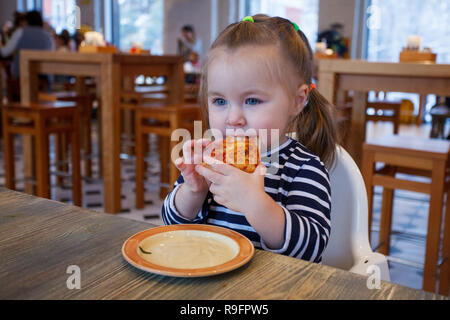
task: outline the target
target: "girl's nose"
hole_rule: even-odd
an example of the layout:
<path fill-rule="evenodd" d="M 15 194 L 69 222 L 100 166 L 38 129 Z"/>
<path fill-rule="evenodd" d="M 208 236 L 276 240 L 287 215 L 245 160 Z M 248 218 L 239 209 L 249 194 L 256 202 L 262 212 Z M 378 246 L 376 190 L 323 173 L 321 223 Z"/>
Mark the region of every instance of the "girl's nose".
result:
<path fill-rule="evenodd" d="M 246 120 L 243 113 L 241 109 L 237 107 L 230 107 L 227 115 L 226 124 L 227 125 L 231 127 L 242 127 L 246 125 Z"/>

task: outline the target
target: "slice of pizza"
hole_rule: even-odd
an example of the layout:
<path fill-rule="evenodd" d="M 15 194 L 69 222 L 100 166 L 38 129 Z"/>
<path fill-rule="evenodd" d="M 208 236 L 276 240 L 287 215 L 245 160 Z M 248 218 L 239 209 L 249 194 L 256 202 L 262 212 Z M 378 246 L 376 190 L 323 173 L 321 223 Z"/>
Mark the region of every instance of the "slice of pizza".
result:
<path fill-rule="evenodd" d="M 248 173 L 253 173 L 260 162 L 260 154 L 258 142 L 258 138 L 256 137 L 241 136 L 237 137 L 233 136 L 228 136 L 223 142 L 222 148 L 215 148 L 211 153 L 211 157 L 233 166 Z"/>

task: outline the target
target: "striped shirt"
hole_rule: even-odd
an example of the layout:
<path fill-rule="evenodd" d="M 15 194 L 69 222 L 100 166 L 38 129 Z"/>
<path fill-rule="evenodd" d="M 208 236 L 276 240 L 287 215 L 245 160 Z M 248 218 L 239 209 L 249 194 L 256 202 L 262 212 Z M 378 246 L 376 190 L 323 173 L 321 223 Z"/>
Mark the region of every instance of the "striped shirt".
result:
<path fill-rule="evenodd" d="M 276 170 L 267 170 L 264 180 L 265 192 L 278 204 L 283 208 L 285 215 L 285 221 L 284 242 L 281 248 L 274 250 L 267 247 L 262 239 L 248 222 L 242 213 L 235 212 L 215 202 L 211 193 L 209 192 L 199 213 L 193 221 L 183 218 L 176 209 L 174 203 L 175 194 L 180 186 L 184 181 L 182 176 L 179 177 L 173 190 L 167 196 L 162 207 L 162 216 L 165 224 L 201 223 L 215 225 L 228 228 L 240 233 L 250 239 L 256 248 L 261 248 L 265 250 L 306 260 L 320 263 L 322 253 L 327 245 L 330 234 L 330 223 L 331 193 L 328 173 L 324 165 L 317 156 L 310 153 L 305 147 L 295 140 L 289 139 L 278 148 L 262 156 L 262 161 L 266 167 L 275 166 Z M 270 163 L 266 161 L 275 152 L 279 153 L 278 162 Z"/>

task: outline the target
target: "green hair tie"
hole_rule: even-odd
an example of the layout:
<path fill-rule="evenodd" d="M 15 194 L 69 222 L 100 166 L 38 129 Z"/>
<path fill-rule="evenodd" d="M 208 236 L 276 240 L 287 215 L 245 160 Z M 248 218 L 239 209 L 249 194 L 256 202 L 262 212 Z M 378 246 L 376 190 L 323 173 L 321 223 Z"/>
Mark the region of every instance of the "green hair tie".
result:
<path fill-rule="evenodd" d="M 243 18 L 242 21 L 245 21 L 254 22 L 254 20 L 252 16 L 247 16 Z"/>
<path fill-rule="evenodd" d="M 299 27 L 295 22 L 291 22 L 297 32 L 298 32 L 300 28 Z"/>

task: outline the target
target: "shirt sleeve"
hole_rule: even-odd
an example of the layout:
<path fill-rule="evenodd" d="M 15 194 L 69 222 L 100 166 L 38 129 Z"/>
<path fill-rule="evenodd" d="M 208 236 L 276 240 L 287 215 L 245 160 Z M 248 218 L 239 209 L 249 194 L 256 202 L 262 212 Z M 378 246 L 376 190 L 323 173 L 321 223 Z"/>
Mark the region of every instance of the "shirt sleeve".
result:
<path fill-rule="evenodd" d="M 330 218 L 331 202 L 331 191 L 328 173 L 322 162 L 315 158 L 313 158 L 306 163 L 302 165 L 293 179 L 287 192 L 287 201 L 282 205 L 285 215 L 285 232 L 283 245 L 280 249 L 274 250 L 267 247 L 265 243 L 261 239 L 261 245 L 265 250 L 319 263 L 321 262 L 321 256 L 328 242 L 331 228 Z"/>
<path fill-rule="evenodd" d="M 16 49 L 19 43 L 20 38 L 22 37 L 23 29 L 17 29 L 12 35 L 9 41 L 7 42 L 5 46 L 0 48 L 0 50 L 1 56 L 6 57 L 12 55 Z"/>
<path fill-rule="evenodd" d="M 209 192 L 199 212 L 194 220 L 190 220 L 183 217 L 178 211 L 175 206 L 174 200 L 177 192 L 181 186 L 185 182 L 181 174 L 175 184 L 173 189 L 166 197 L 163 204 L 162 209 L 162 217 L 163 221 L 166 225 L 177 224 L 191 224 L 196 223 L 200 224 L 205 222 L 208 210 L 208 204 Z"/>

